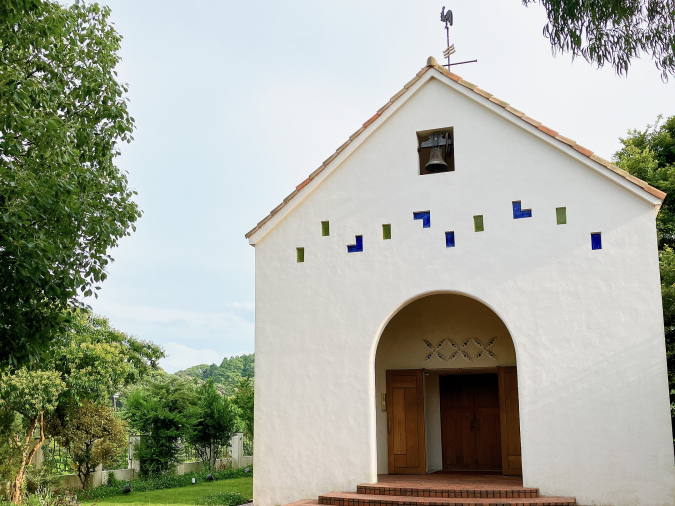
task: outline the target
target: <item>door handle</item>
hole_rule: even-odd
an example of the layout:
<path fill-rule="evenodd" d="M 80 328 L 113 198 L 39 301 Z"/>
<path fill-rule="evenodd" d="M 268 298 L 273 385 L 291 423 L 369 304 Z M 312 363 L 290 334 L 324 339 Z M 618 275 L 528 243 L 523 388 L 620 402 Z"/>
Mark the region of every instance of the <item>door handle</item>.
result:
<path fill-rule="evenodd" d="M 390 420 L 387 420 L 388 426 L 388 433 L 391 433 L 391 424 Z"/>

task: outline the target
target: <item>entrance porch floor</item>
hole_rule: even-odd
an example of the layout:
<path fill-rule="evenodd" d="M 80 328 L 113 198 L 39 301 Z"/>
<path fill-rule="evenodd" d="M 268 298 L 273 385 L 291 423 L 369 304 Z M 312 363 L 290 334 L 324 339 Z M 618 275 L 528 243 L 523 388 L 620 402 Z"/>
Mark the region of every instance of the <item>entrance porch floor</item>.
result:
<path fill-rule="evenodd" d="M 360 487 L 374 486 L 395 489 L 421 488 L 428 489 L 462 489 L 485 490 L 500 489 L 536 491 L 538 489 L 523 488 L 523 479 L 519 476 L 506 476 L 494 474 L 463 472 L 444 472 L 424 475 L 378 475 L 378 482 L 368 485 L 364 484 Z"/>

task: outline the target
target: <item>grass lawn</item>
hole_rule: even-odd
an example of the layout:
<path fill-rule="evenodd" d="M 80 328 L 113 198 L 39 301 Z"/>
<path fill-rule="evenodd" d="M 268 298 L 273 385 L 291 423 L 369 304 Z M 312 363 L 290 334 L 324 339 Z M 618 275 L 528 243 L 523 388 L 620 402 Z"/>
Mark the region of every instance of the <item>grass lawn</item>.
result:
<path fill-rule="evenodd" d="M 211 482 L 182 487 L 135 493 L 102 499 L 97 503 L 103 505 L 107 504 L 142 505 L 184 505 L 189 506 L 196 505 L 203 496 L 215 494 L 226 491 L 238 493 L 247 499 L 252 499 L 252 477 L 245 477 Z M 83 501 L 83 504 L 89 504 L 93 501 Z"/>

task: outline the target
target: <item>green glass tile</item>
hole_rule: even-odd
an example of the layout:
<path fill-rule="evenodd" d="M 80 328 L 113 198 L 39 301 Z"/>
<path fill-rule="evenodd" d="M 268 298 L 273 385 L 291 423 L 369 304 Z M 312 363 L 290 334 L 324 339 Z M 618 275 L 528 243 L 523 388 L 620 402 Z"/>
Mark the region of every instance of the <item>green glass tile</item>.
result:
<path fill-rule="evenodd" d="M 567 223 L 566 218 L 566 208 L 564 207 L 559 207 L 561 208 L 556 208 L 556 220 L 558 225 L 566 224 Z"/>
<path fill-rule="evenodd" d="M 479 216 L 474 216 L 474 226 L 475 232 L 480 232 L 484 231 L 484 227 L 483 216 L 481 215 L 477 215 Z"/>
<path fill-rule="evenodd" d="M 304 247 L 300 248 L 298 248 L 296 249 L 297 253 L 297 262 L 300 263 L 304 262 Z"/>
<path fill-rule="evenodd" d="M 382 225 L 383 233 L 383 239 L 386 240 L 391 239 L 391 225 L 389 224 L 384 224 Z"/>
<path fill-rule="evenodd" d="M 322 236 L 329 236 L 329 222 L 327 221 L 323 221 L 321 222 L 322 228 Z"/>

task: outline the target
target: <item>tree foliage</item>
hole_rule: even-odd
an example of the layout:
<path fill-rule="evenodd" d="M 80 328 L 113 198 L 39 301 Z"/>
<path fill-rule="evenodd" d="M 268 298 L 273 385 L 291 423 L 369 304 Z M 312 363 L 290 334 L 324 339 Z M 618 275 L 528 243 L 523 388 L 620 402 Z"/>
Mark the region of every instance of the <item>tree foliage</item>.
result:
<path fill-rule="evenodd" d="M 611 65 L 619 75 L 626 73 L 632 61 L 643 53 L 651 56 L 665 81 L 669 76 L 675 76 L 675 0 L 522 0 L 523 4 L 540 3 L 545 7 L 549 23 L 543 29 L 544 34 L 550 41 L 553 52 L 569 52 L 574 57 L 580 56 L 589 62 L 601 67 L 607 64 Z"/>
<path fill-rule="evenodd" d="M 181 371 L 175 372 L 176 376 L 187 378 L 194 378 L 206 381 L 209 379 L 213 379 L 217 387 L 221 386 L 224 394 L 229 396 L 233 395 L 241 380 L 249 376 L 252 378 L 255 376 L 255 359 L 254 354 L 246 354 L 239 356 L 225 357 L 220 365 L 214 364 L 209 365 L 205 364 L 197 365 Z"/>
<path fill-rule="evenodd" d="M 199 405 L 195 386 L 193 382 L 170 375 L 166 375 L 131 390 L 123 401 L 124 405 L 123 415 L 132 429 L 142 435 L 140 443 L 134 449 L 135 457 L 139 460 L 142 474 L 151 475 L 170 471 L 178 461 L 182 448 L 182 442 L 188 438 L 199 417 Z"/>
<path fill-rule="evenodd" d="M 237 425 L 237 409 L 227 397 L 218 393 L 213 379 L 210 379 L 197 389 L 198 404 L 198 418 L 188 435 L 187 441 L 196 448 L 203 462 L 208 462 L 211 469 L 215 469 L 215 461 L 218 455 L 218 448 L 229 446 Z"/>
<path fill-rule="evenodd" d="M 67 7 L 50 0 L 9 0 L 0 6 L 0 365 L 20 366 L 40 358 L 68 326 L 70 309 L 81 306 L 77 294 L 91 295 L 106 277 L 106 267 L 112 259 L 107 251 L 132 229 L 140 214 L 125 176 L 114 164 L 121 142 L 130 142 L 133 123 L 126 106 L 126 86 L 118 82 L 115 67 L 119 61 L 120 37 L 108 21 L 110 8 L 76 2 Z"/>
<path fill-rule="evenodd" d="M 238 409 L 238 416 L 244 430 L 250 438 L 254 438 L 254 388 L 252 378 L 248 376 L 245 378 L 241 379 L 233 397 L 233 403 Z"/>
<path fill-rule="evenodd" d="M 10 458 L 18 459 L 18 462 L 10 462 L 11 466 L 10 470 L 13 474 L 9 491 L 11 501 L 17 504 L 21 504 L 26 470 L 37 450 L 45 442 L 45 431 L 44 416 L 57 408 L 59 398 L 67 386 L 57 371 L 29 371 L 24 368 L 12 374 L 4 373 L 0 376 L 0 409 L 4 411 L 4 416 L 10 419 L 12 431 L 2 435 L 7 439 L 4 443 L 5 450 L 0 453 L 10 454 Z M 39 430 L 39 436 L 36 441 L 32 438 L 36 431 Z M 20 422 L 16 423 L 16 415 L 20 415 Z"/>
<path fill-rule="evenodd" d="M 37 447 L 45 441 L 45 418 L 51 422 L 67 420 L 72 406 L 88 401 L 105 404 L 117 390 L 129 384 L 156 366 L 157 360 L 163 356 L 162 350 L 155 345 L 134 338 L 112 328 L 106 319 L 83 310 L 78 310 L 64 337 L 57 342 L 48 360 L 44 360 L 38 368 L 31 369 L 25 368 L 3 373 L 0 377 L 0 409 L 10 417 L 18 418 L 21 423 L 13 423 L 0 444 L 15 447 L 21 443 L 21 459 L 13 475 L 8 478 L 12 483 L 12 501 L 21 504 L 21 488 L 25 479 L 26 468 L 30 463 Z M 38 442 L 34 443 L 32 437 L 39 430 Z"/>
<path fill-rule="evenodd" d="M 657 227 L 665 334 L 673 427 L 675 430 L 675 116 L 671 116 L 663 122 L 660 116 L 654 125 L 650 125 L 644 130 L 630 130 L 626 138 L 620 139 L 623 146 L 614 156 L 614 161 L 618 166 L 663 191 L 668 193 L 657 218 Z"/>
<path fill-rule="evenodd" d="M 90 476 L 98 465 L 108 465 L 114 463 L 128 443 L 127 438 L 126 423 L 116 416 L 112 408 L 85 399 L 81 404 L 73 404 L 66 409 L 66 416 L 54 418 L 47 423 L 47 432 L 54 437 L 60 446 L 67 449 L 71 458 L 71 463 L 75 468 L 83 488 L 87 488 L 90 483 Z"/>

